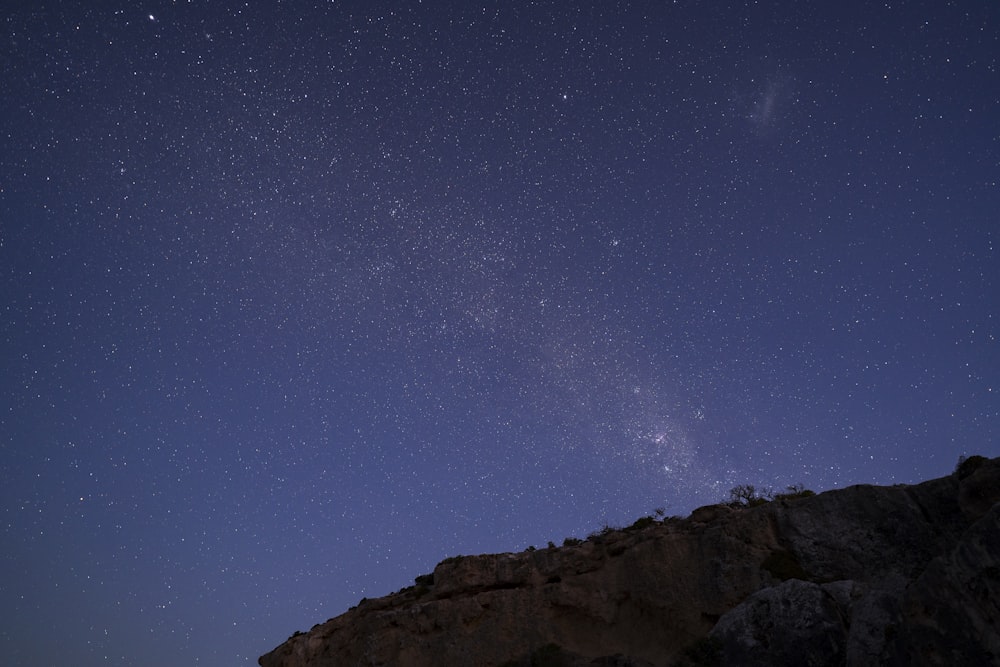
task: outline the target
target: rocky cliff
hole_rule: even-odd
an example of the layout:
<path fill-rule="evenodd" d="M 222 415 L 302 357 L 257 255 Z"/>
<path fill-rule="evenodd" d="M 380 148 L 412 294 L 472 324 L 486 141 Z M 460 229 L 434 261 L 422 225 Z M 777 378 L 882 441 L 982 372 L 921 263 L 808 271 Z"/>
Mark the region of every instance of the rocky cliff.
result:
<path fill-rule="evenodd" d="M 642 520 L 630 529 L 605 531 L 578 544 L 541 550 L 448 559 L 400 593 L 370 601 L 292 638 L 258 660 L 261 667 L 428 666 L 616 665 L 620 667 L 687 665 L 1000 665 L 1000 459 L 970 458 L 951 475 L 912 486 L 856 486 L 815 495 L 796 494 L 750 507 L 718 505 L 701 508 L 686 519 Z"/>

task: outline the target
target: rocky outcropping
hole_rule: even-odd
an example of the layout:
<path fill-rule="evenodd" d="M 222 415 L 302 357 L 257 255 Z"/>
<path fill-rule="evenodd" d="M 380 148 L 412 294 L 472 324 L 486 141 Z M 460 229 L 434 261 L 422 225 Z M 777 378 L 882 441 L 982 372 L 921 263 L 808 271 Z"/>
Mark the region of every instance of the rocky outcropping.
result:
<path fill-rule="evenodd" d="M 1000 665 L 1000 459 L 971 458 L 952 475 L 913 486 L 857 486 L 813 496 L 798 494 L 751 507 L 709 506 L 684 519 L 642 520 L 630 529 L 607 531 L 576 544 L 542 550 L 447 559 L 403 591 L 361 605 L 294 637 L 258 660 L 261 667 L 421 666 L 518 666 L 819 665 Z"/>

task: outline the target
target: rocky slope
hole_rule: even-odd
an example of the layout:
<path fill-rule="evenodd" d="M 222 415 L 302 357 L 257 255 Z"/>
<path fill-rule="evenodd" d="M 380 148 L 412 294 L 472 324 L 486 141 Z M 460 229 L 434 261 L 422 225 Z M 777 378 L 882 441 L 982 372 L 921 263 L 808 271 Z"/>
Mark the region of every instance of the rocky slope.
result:
<path fill-rule="evenodd" d="M 409 588 L 387 597 L 362 602 L 357 608 L 295 636 L 258 660 L 261 667 L 420 666 L 616 665 L 620 667 L 686 665 L 1000 665 L 1000 459 L 971 458 L 952 475 L 911 486 L 856 486 L 812 496 L 784 498 L 752 507 L 710 506 L 698 509 L 688 519 L 643 520 L 630 529 L 608 531 L 576 545 L 541 550 L 447 559 Z"/>

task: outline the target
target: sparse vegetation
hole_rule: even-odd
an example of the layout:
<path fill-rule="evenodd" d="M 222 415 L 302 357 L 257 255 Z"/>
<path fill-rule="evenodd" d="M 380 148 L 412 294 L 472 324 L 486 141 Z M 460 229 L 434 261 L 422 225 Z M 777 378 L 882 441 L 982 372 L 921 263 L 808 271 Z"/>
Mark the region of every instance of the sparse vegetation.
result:
<path fill-rule="evenodd" d="M 600 530 L 590 533 L 587 538 L 589 540 L 598 540 L 622 529 L 610 525 L 606 523 Z"/>
<path fill-rule="evenodd" d="M 636 519 L 632 524 L 626 527 L 614 526 L 605 522 L 602 528 L 589 534 L 586 539 L 600 542 L 602 538 L 617 532 L 641 530 L 664 520 L 667 510 L 663 507 L 658 507 L 653 510 L 653 514 Z"/>
<path fill-rule="evenodd" d="M 779 500 L 786 501 L 809 497 L 816 495 L 814 492 L 804 487 L 804 485 L 800 483 L 801 484 L 790 485 L 786 487 L 786 492 L 774 495 L 774 500 Z"/>
<path fill-rule="evenodd" d="M 729 493 L 729 500 L 728 504 L 733 507 L 753 507 L 767 503 L 773 498 L 773 492 L 767 488 L 758 490 L 753 484 L 743 484 L 732 488 Z"/>
<path fill-rule="evenodd" d="M 583 540 L 573 537 L 568 537 L 564 539 L 563 544 L 564 547 L 575 546 L 582 544 Z"/>
<path fill-rule="evenodd" d="M 984 463 L 989 459 L 980 455 L 973 455 L 971 456 L 960 456 L 954 472 L 960 479 L 964 479 L 972 474 Z"/>
<path fill-rule="evenodd" d="M 428 586 L 432 586 L 434 583 L 434 576 L 433 572 L 428 574 L 418 575 L 414 580 L 416 585 Z"/>
<path fill-rule="evenodd" d="M 645 516 L 638 519 L 625 530 L 632 531 L 641 530 L 657 523 L 657 519 L 653 516 Z"/>
<path fill-rule="evenodd" d="M 776 494 L 772 489 L 766 488 L 759 489 L 751 484 L 743 484 L 735 487 L 730 490 L 727 504 L 731 507 L 744 508 L 759 506 L 777 500 L 786 501 L 815 496 L 814 492 L 806 488 L 801 484 L 788 485 L 785 492 Z"/>

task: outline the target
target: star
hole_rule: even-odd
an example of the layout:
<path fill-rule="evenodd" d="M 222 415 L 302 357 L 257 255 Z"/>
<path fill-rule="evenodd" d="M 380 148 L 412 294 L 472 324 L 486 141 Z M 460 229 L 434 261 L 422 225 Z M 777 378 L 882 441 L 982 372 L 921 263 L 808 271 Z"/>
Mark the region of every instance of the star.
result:
<path fill-rule="evenodd" d="M 548 5 L 515 0 L 488 12 L 456 3 L 404 3 L 388 12 L 370 3 L 172 3 L 167 31 L 161 12 L 106 14 L 84 3 L 13 8 L 4 18 L 10 36 L 0 157 L 0 310 L 0 463 L 3 467 L 3 651 L 25 664 L 186 664 L 250 664 L 293 632 L 405 585 L 451 554 L 511 551 L 634 521 L 656 505 L 678 515 L 720 500 L 735 485 L 781 488 L 802 482 L 817 492 L 843 484 L 911 482 L 947 474 L 961 454 L 998 455 L 997 194 L 989 177 L 996 167 L 994 73 L 997 22 L 986 6 L 874 7 L 863 15 L 832 2 L 804 14 L 791 3 L 720 13 L 702 3 L 651 4 L 639 13 L 621 3 L 583 2 L 555 14 Z M 61 618 L 60 642 L 37 642 L 38 628 Z M 156 26 L 155 44 L 134 27 L 137 18 Z"/>

